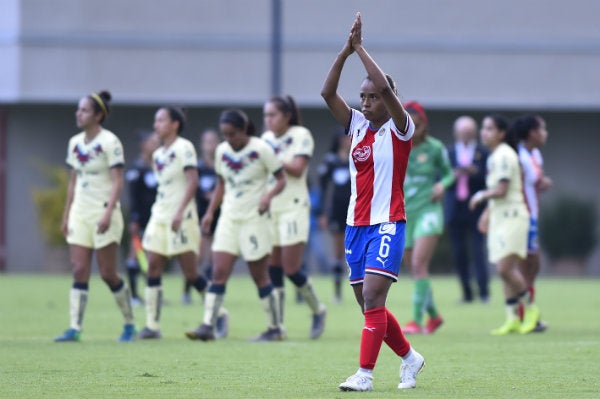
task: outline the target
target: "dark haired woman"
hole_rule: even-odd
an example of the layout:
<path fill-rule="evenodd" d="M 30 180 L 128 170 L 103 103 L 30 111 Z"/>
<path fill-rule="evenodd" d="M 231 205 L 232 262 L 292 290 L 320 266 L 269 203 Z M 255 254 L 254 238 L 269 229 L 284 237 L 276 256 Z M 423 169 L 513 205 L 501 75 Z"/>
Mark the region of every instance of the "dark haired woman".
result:
<path fill-rule="evenodd" d="M 515 149 L 508 143 L 515 144 L 508 134 L 508 124 L 505 118 L 499 115 L 489 115 L 484 118 L 481 130 L 481 139 L 483 144 L 490 149 L 487 165 L 486 189 L 477 192 L 471 197 L 469 205 L 472 210 L 483 201 L 488 201 L 487 207 L 480 219 L 479 228 L 487 233 L 488 258 L 491 263 L 495 263 L 504 285 L 506 319 L 502 326 L 491 331 L 492 335 L 505 335 L 511 333 L 527 333 L 535 328 L 539 319 L 539 311 L 533 301 L 519 267 L 521 260 L 525 258 L 527 253 L 527 238 L 529 226 L 529 214 L 523 197 L 521 172 L 518 156 Z M 522 323 L 519 319 L 519 309 L 520 303 L 524 308 L 524 319 Z"/>
<path fill-rule="evenodd" d="M 308 165 L 314 149 L 314 143 L 310 131 L 301 125 L 298 107 L 291 96 L 285 97 L 274 97 L 265 103 L 263 109 L 264 123 L 267 130 L 261 137 L 273 148 L 282 163 L 287 182 L 284 190 L 273 200 L 270 208 L 272 227 L 273 250 L 271 255 L 269 271 L 276 293 L 279 297 L 281 309 L 281 320 L 283 324 L 284 302 L 284 282 L 283 275 L 287 276 L 297 288 L 299 293 L 312 312 L 312 324 L 309 338 L 315 339 L 321 336 L 325 328 L 326 307 L 316 296 L 313 285 L 301 267 L 310 227 L 310 204 L 307 179 Z M 279 327 L 283 330 L 283 325 Z"/>
<path fill-rule="evenodd" d="M 432 334 L 442 325 L 443 319 L 439 313 L 433 299 L 433 292 L 429 275 L 429 265 L 440 236 L 443 232 L 444 222 L 442 201 L 445 190 L 455 180 L 445 146 L 440 141 L 429 134 L 428 120 L 424 108 L 417 102 L 407 102 L 404 106 L 414 122 L 415 128 L 413 139 L 413 147 L 410 154 L 404 186 L 407 220 L 406 227 L 405 260 L 409 264 L 413 280 L 413 319 L 404 326 L 403 331 L 407 334 Z M 423 326 L 425 312 L 430 316 Z"/>
<path fill-rule="evenodd" d="M 360 347 L 359 370 L 338 386 L 343 391 L 371 391 L 373 386 L 373 372 L 382 343 L 386 343 L 402 360 L 398 389 L 415 388 L 417 375 L 425 365 L 424 357 L 414 350 L 406 339 L 395 316 L 386 307 L 386 299 L 392 283 L 397 281 L 404 249 L 406 219 L 405 214 L 403 186 L 410 151 L 414 125 L 401 103 L 393 80 L 383 72 L 367 52 L 362 43 L 361 15 L 357 14 L 348 38 L 329 71 L 321 93 L 336 120 L 345 127 L 352 140 L 350 152 L 351 194 L 345 237 L 346 258 L 350 271 L 349 279 L 364 318 Z M 361 112 L 351 109 L 337 91 L 341 73 L 347 58 L 355 51 L 368 74 L 360 86 L 360 102 Z"/>
<path fill-rule="evenodd" d="M 286 182 L 281 163 L 272 148 L 262 140 L 254 136 L 254 127 L 246 114 L 239 110 L 226 110 L 221 114 L 219 122 L 220 131 L 225 141 L 217 147 L 215 159 L 215 170 L 218 177 L 217 184 L 206 212 L 201 222 L 202 231 L 209 234 L 216 210 L 221 206 L 221 211 L 213 238 L 213 262 L 212 283 L 205 298 L 203 323 L 196 330 L 187 332 L 188 338 L 209 341 L 215 340 L 215 329 L 217 318 L 225 296 L 227 282 L 232 272 L 236 260 L 241 257 L 246 261 L 251 275 L 258 289 L 258 294 L 267 317 L 268 329 L 253 340 L 258 341 L 269 341 L 282 340 L 285 334 L 281 329 L 279 301 L 274 292 L 268 271 L 268 258 L 272 248 L 269 227 L 268 213 L 273 198 L 281 192 L 285 186 Z M 268 189 L 268 181 L 271 176 L 275 177 L 276 183 Z"/>
<path fill-rule="evenodd" d="M 92 258 L 95 253 L 101 277 L 111 290 L 125 319 L 125 325 L 119 341 L 123 342 L 134 341 L 135 330 L 131 304 L 131 295 L 128 287 L 117 273 L 117 257 L 124 226 L 119 200 L 123 185 L 124 154 L 121 142 L 115 134 L 103 128 L 102 124 L 110 111 L 111 95 L 106 90 L 83 97 L 79 102 L 76 117 L 77 128 L 84 130 L 70 139 L 66 161 L 71 168 L 66 201 L 61 228 L 70 248 L 70 258 L 73 270 L 74 281 L 70 294 L 70 327 L 61 335 L 55 338 L 55 342 L 79 341 L 87 300 Z"/>
<path fill-rule="evenodd" d="M 163 145 L 153 152 L 153 167 L 158 184 L 156 199 L 152 207 L 151 216 L 143 236 L 143 247 L 148 253 L 148 277 L 145 295 L 146 307 L 146 325 L 139 335 L 141 339 L 161 338 L 159 321 L 162 299 L 161 275 L 165 264 L 170 257 L 176 257 L 182 269 L 185 279 L 193 285 L 198 292 L 204 292 L 208 282 L 197 273 L 196 264 L 200 241 L 200 235 L 195 198 L 198 181 L 196 152 L 193 144 L 188 140 L 180 136 L 186 121 L 184 113 L 180 108 L 164 107 L 155 112 L 154 129 Z"/>
<path fill-rule="evenodd" d="M 522 115 L 513 122 L 511 130 L 519 144 L 518 149 L 519 159 L 523 172 L 523 185 L 525 197 L 530 214 L 530 224 L 528 238 L 528 251 L 527 256 L 520 266 L 521 271 L 524 277 L 532 300 L 536 297 L 534 283 L 540 269 L 540 254 L 538 234 L 539 194 L 548 190 L 552 185 L 552 181 L 543 171 L 543 159 L 540 148 L 545 145 L 548 134 L 544 119 L 537 115 Z M 543 332 L 547 327 L 546 323 L 540 320 L 535 327 L 534 332 Z"/>

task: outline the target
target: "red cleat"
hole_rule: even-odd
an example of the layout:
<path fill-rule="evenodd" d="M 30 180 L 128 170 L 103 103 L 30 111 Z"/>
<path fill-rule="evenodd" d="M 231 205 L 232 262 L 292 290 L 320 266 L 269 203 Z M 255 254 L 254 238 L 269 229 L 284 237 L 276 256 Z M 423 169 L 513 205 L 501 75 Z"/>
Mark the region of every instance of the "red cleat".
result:
<path fill-rule="evenodd" d="M 442 317 L 438 315 L 438 316 L 434 318 L 430 318 L 426 324 L 424 331 L 425 334 L 433 334 L 443 323 L 443 319 Z"/>
<path fill-rule="evenodd" d="M 405 334 L 422 334 L 423 330 L 421 326 L 414 321 L 411 321 L 406 324 L 402 330 Z"/>

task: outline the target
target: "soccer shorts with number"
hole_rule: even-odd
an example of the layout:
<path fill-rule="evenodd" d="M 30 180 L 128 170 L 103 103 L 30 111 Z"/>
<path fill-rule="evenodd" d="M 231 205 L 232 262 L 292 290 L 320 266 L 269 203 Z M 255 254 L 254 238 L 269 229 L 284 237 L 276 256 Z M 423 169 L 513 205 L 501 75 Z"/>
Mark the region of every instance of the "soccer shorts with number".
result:
<path fill-rule="evenodd" d="M 189 252 L 199 253 L 200 239 L 200 230 L 197 217 L 192 216 L 183 220 L 178 231 L 173 231 L 170 223 L 161 222 L 151 217 L 145 230 L 142 242 L 142 245 L 145 250 L 159 254 L 166 257 L 169 257 Z"/>
<path fill-rule="evenodd" d="M 401 221 L 368 226 L 346 226 L 345 245 L 346 259 L 350 270 L 349 279 L 351 285 L 362 284 L 366 274 L 374 274 L 387 277 L 396 282 L 400 269 L 404 251 L 406 222 Z"/>
<path fill-rule="evenodd" d="M 430 204 L 417 212 L 407 213 L 406 232 L 406 248 L 412 248 L 416 239 L 429 236 L 441 235 L 443 232 L 444 223 L 443 212 L 441 204 L 436 202 Z"/>
<path fill-rule="evenodd" d="M 525 206 L 511 206 L 491 210 L 487 240 L 488 252 L 488 258 L 491 263 L 496 263 L 500 260 L 510 255 L 516 255 L 521 258 L 525 258 L 527 254 L 527 247 L 529 227 L 530 226 L 529 215 Z"/>
<path fill-rule="evenodd" d="M 221 214 L 214 233 L 212 248 L 213 252 L 225 252 L 236 256 L 240 256 L 247 261 L 256 261 L 271 253 L 272 247 L 270 220 L 267 214 L 252 216 L 244 220 L 230 218 L 225 214 Z"/>
<path fill-rule="evenodd" d="M 271 212 L 271 234 L 274 246 L 288 246 L 300 243 L 306 243 L 308 239 L 310 218 L 309 214 L 310 210 L 308 206 L 299 206 L 290 210 L 279 212 Z"/>
<path fill-rule="evenodd" d="M 120 244 L 122 238 L 124 227 L 123 217 L 120 208 L 115 208 L 112 213 L 110 225 L 107 231 L 103 233 L 98 233 L 98 223 L 104 214 L 104 208 L 99 212 L 77 212 L 72 207 L 69 213 L 67 243 L 73 245 L 77 245 L 88 248 L 99 249 L 113 243 Z"/>

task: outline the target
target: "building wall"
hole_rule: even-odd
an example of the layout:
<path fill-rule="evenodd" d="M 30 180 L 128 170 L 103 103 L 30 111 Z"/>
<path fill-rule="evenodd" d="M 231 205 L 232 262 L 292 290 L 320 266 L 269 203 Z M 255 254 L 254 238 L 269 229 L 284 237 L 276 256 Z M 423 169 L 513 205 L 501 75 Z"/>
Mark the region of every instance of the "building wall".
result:
<path fill-rule="evenodd" d="M 222 106 L 245 106 L 259 122 L 261 104 L 271 95 L 271 0 L 173 0 L 166 3 L 155 0 L 106 0 L 99 2 L 72 0 L 2 0 L 0 6 L 0 104 L 7 112 L 7 171 L 6 208 L 7 258 L 10 270 L 37 270 L 44 267 L 44 249 L 31 199 L 31 189 L 46 184 L 38 163 L 62 164 L 68 137 L 74 133 L 73 113 L 76 102 L 83 94 L 106 88 L 114 94 L 114 112 L 107 124 L 123 138 L 128 155 L 136 152 L 134 129 L 150 127 L 156 104 L 174 103 L 190 106 L 190 135 L 195 135 L 204 125 L 215 124 Z M 600 198 L 594 172 L 600 102 L 600 31 L 597 27 L 600 4 L 597 0 L 574 0 L 567 5 L 557 0 L 498 1 L 460 0 L 452 2 L 379 0 L 283 1 L 282 91 L 293 94 L 305 109 L 306 120 L 317 137 L 317 160 L 329 145 L 329 136 L 335 125 L 319 96 L 324 77 L 347 35 L 356 11 L 362 11 L 364 44 L 385 70 L 396 78 L 402 99 L 418 99 L 431 111 L 432 131 L 448 142 L 452 119 L 466 111 L 480 117 L 488 110 L 522 111 L 535 110 L 547 117 L 551 135 L 546 153 L 548 173 L 555 178 L 556 187 L 546 198 L 562 191 L 596 199 Z M 358 86 L 366 72 L 354 56 L 348 62 L 339 85 L 342 95 L 356 105 Z M 600 256 L 596 253 L 593 264 L 600 265 Z"/>
<path fill-rule="evenodd" d="M 399 2 L 394 0 L 343 0 L 327 1 L 307 0 L 303 1 L 283 1 L 283 90 L 294 94 L 305 105 L 320 106 L 319 92 L 326 72 L 346 38 L 356 10 L 363 12 L 365 44 L 386 71 L 396 77 L 404 98 L 417 98 L 434 108 L 508 108 L 597 109 L 600 105 L 600 74 L 600 32 L 597 28 L 600 3 L 593 0 L 574 0 L 567 6 L 557 0 L 542 0 L 486 2 L 476 0 Z M 1 24 L 0 56 L 4 61 L 0 66 L 0 73 L 7 85 L 0 85 L 0 102 L 40 102 L 71 101 L 83 93 L 103 87 L 112 88 L 120 102 L 136 104 L 179 101 L 195 105 L 237 104 L 258 105 L 270 92 L 270 1 L 214 0 L 173 0 L 168 3 L 144 0 L 85 2 L 77 0 L 5 0 L 0 8 L 19 23 Z M 364 70 L 354 56 L 341 83 L 342 93 L 353 95 Z"/>

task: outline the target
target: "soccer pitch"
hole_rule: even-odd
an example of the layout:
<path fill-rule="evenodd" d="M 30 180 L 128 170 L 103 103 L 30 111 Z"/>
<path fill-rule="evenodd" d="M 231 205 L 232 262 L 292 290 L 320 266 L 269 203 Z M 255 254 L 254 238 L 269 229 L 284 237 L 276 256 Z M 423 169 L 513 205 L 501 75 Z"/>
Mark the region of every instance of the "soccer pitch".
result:
<path fill-rule="evenodd" d="M 314 279 L 317 291 L 329 307 L 325 334 L 315 342 L 308 338 L 310 316 L 307 305 L 295 303 L 295 291 L 288 281 L 286 316 L 288 340 L 274 343 L 249 343 L 248 339 L 263 331 L 266 321 L 250 277 L 237 275 L 228 283 L 225 305 L 230 313 L 230 337 L 211 343 L 187 340 L 183 334 L 185 330 L 197 327 L 203 315 L 198 294 L 191 306 L 179 305 L 182 282 L 180 275 L 168 275 L 163 278 L 165 295 L 169 304 L 163 307 L 161 322 L 163 339 L 122 344 L 115 342 L 122 328 L 122 319 L 111 294 L 98 277 L 93 276 L 81 343 L 54 343 L 52 338 L 68 327 L 68 292 L 71 282 L 70 275 L 0 275 L 0 398 L 339 398 L 364 396 L 382 398 L 600 398 L 600 279 L 542 278 L 537 285 L 537 301 L 550 328 L 545 333 L 494 337 L 488 331 L 503 322 L 502 290 L 497 276 L 492 285 L 492 301 L 488 304 L 458 304 L 458 281 L 452 277 L 433 278 L 434 295 L 445 323 L 434 336 L 409 336 L 414 347 L 425 356 L 427 364 L 420 376 L 416 390 L 397 390 L 399 359 L 383 344 L 374 374 L 374 391 L 370 393 L 340 392 L 336 386 L 357 370 L 362 317 L 347 286 L 342 304 L 332 304 L 332 282 L 323 276 Z M 391 291 L 388 306 L 404 325 L 411 317 L 412 283 L 405 273 Z M 137 329 L 145 324 L 144 308 L 135 308 Z"/>

